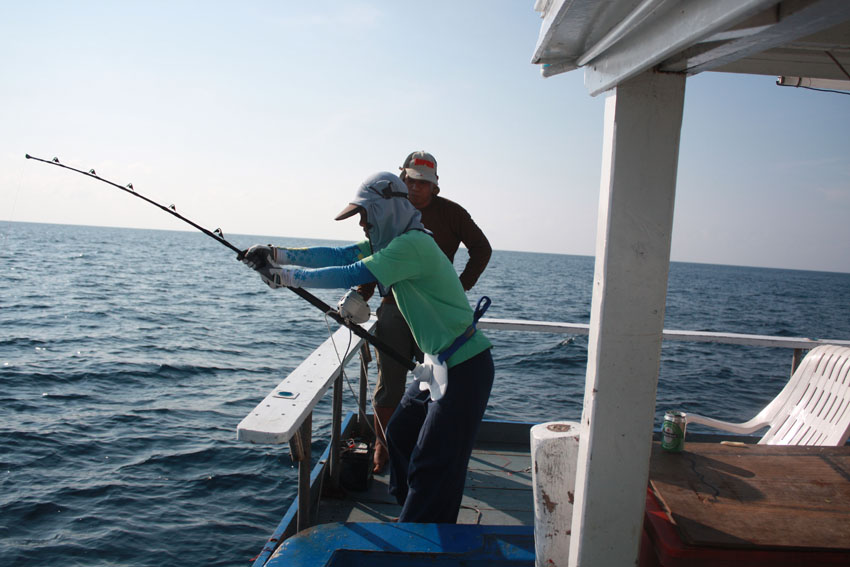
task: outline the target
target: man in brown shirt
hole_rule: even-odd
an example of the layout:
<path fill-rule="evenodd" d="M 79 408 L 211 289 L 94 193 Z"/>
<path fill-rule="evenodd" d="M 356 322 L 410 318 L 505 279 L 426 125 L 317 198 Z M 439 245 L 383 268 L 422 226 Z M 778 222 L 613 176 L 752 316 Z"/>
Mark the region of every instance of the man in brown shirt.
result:
<path fill-rule="evenodd" d="M 468 249 L 469 258 L 459 278 L 466 292 L 472 288 L 485 268 L 491 256 L 492 250 L 487 238 L 463 207 L 452 201 L 439 196 L 440 191 L 436 169 L 436 161 L 432 155 L 422 150 L 409 154 L 401 168 L 401 176 L 408 188 L 410 201 L 420 212 L 423 225 L 430 231 L 439 247 L 452 262 L 461 242 Z M 384 431 L 405 390 L 407 369 L 389 357 L 384 357 L 378 352 L 378 376 L 374 399 L 376 439 L 373 467 L 374 472 L 381 472 L 388 459 Z M 408 327 L 394 301 L 392 294 L 385 295 L 377 312 L 378 319 L 375 334 L 398 352 L 412 358 L 421 356 Z M 368 298 L 373 294 L 373 289 L 360 289 L 361 294 Z"/>

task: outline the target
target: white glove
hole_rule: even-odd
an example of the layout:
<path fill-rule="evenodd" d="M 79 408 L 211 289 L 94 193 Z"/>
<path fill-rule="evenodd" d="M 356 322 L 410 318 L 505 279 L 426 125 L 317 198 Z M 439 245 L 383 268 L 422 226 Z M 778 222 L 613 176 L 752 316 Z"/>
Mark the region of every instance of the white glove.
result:
<path fill-rule="evenodd" d="M 260 269 L 268 264 L 285 265 L 292 263 L 289 252 L 290 249 L 277 247 L 270 244 L 268 245 L 255 245 L 242 252 L 240 260 L 250 267 L 256 269 Z"/>
<path fill-rule="evenodd" d="M 242 252 L 240 260 L 244 263 L 255 270 L 259 270 L 274 263 L 275 254 L 274 249 L 271 245 L 255 245 Z"/>
<path fill-rule="evenodd" d="M 337 305 L 340 317 L 356 324 L 362 324 L 369 320 L 371 313 L 369 306 L 360 294 L 354 289 L 350 289 L 339 301 Z"/>
<path fill-rule="evenodd" d="M 295 272 L 299 269 L 292 267 L 265 267 L 257 270 L 260 274 L 262 279 L 270 288 L 274 289 L 282 287 L 300 287 L 300 284 L 296 281 Z"/>
<path fill-rule="evenodd" d="M 444 396 L 448 386 L 448 369 L 445 363 L 439 361 L 437 355 L 433 355 L 425 353 L 423 363 L 417 364 L 413 371 L 414 379 L 419 382 L 419 387 L 420 391 L 430 390 L 430 397 L 432 401 L 437 401 Z"/>

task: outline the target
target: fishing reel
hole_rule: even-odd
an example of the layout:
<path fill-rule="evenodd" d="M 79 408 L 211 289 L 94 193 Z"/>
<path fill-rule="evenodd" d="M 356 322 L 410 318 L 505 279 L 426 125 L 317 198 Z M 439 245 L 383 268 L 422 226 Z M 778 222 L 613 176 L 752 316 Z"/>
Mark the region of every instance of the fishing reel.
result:
<path fill-rule="evenodd" d="M 360 294 L 354 289 L 350 289 L 339 301 L 337 306 L 339 314 L 342 318 L 352 323 L 359 324 L 365 323 L 371 316 L 371 311 L 369 306 Z"/>

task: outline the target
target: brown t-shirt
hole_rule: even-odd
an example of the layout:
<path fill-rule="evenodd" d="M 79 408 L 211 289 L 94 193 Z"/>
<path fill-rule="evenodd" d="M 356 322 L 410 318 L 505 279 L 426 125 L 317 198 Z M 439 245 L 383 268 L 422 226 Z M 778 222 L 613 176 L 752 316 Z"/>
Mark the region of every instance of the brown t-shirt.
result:
<path fill-rule="evenodd" d="M 423 226 L 432 232 L 436 242 L 440 248 L 452 262 L 461 242 L 468 250 L 470 258 L 459 277 L 464 289 L 468 291 L 476 282 L 486 267 L 491 256 L 492 250 L 487 238 L 465 209 L 457 203 L 439 196 L 434 196 L 428 206 L 420 210 Z"/>
<path fill-rule="evenodd" d="M 463 288 L 467 291 L 472 288 L 488 264 L 492 251 L 488 239 L 463 207 L 452 201 L 435 195 L 428 206 L 420 210 L 422 222 L 425 228 L 432 232 L 436 243 L 453 264 L 455 255 L 461 243 L 467 248 L 469 255 L 467 263 L 459 277 Z M 373 295 L 375 284 L 366 284 L 358 287 L 358 291 L 367 299 Z M 393 295 L 389 294 L 383 298 L 383 302 L 393 302 Z"/>

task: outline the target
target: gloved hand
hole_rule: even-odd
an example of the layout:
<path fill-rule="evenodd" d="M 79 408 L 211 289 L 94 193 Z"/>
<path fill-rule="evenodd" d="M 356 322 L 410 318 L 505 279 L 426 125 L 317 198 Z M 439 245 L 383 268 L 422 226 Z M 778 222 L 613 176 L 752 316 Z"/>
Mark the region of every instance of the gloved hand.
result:
<path fill-rule="evenodd" d="M 254 269 L 258 269 L 267 264 L 284 265 L 293 264 L 289 253 L 291 249 L 278 247 L 270 245 L 255 245 L 246 250 L 242 251 L 239 256 L 239 259 Z"/>
<path fill-rule="evenodd" d="M 270 267 L 274 262 L 275 255 L 273 246 L 269 245 L 255 245 L 240 253 L 240 260 L 247 265 L 255 270 L 259 270 L 263 268 Z"/>
<path fill-rule="evenodd" d="M 294 267 L 276 267 L 269 266 L 256 269 L 260 274 L 262 279 L 270 288 L 274 289 L 282 287 L 301 287 L 295 277 L 295 272 L 299 269 Z"/>
<path fill-rule="evenodd" d="M 368 302 L 373 295 L 376 288 L 377 284 L 376 282 L 369 282 L 371 283 L 362 284 L 357 286 L 356 290 L 361 296 L 364 300 Z"/>

